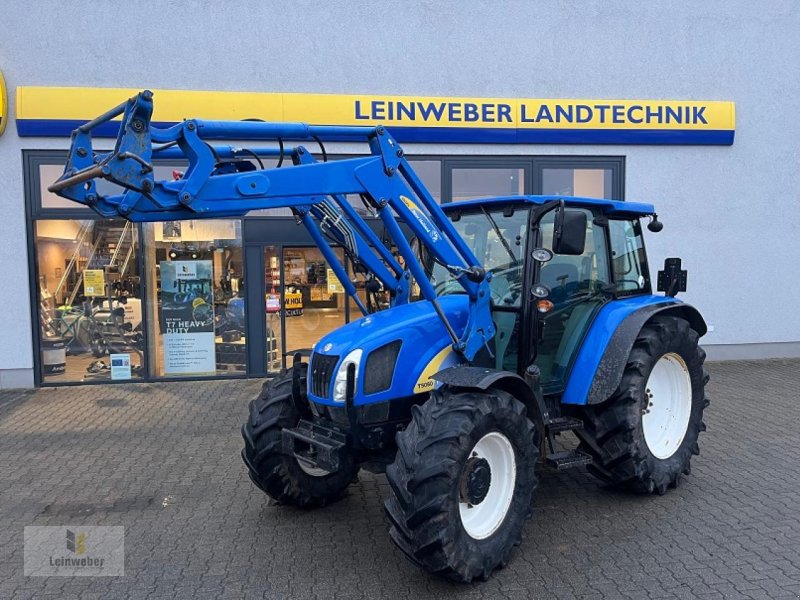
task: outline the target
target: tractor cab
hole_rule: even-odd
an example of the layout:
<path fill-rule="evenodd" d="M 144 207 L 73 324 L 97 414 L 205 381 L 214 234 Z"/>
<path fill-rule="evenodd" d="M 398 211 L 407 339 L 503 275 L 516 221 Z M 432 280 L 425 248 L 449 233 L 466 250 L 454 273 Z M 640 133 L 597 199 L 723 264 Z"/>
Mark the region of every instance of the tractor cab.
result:
<path fill-rule="evenodd" d="M 538 366 L 543 390 L 548 395 L 562 393 L 581 342 L 594 317 L 603 305 L 616 298 L 650 294 L 651 288 L 639 217 L 654 213 L 650 205 L 581 198 L 532 196 L 469 201 L 442 207 L 458 232 L 491 275 L 492 316 L 496 331 L 489 357 L 482 357 L 482 363 L 497 369 L 522 373 L 531 364 Z M 430 268 L 431 278 L 438 293 L 442 295 L 464 293 L 444 265 L 433 262 Z"/>

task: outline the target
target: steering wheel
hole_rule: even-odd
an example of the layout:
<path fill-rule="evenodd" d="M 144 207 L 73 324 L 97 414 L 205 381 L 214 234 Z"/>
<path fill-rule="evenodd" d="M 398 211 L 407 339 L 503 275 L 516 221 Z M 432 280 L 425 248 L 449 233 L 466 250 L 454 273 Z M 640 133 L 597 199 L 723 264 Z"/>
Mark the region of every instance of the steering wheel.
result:
<path fill-rule="evenodd" d="M 501 307 L 506 307 L 515 306 L 522 292 L 522 286 L 521 282 L 512 282 L 504 294 L 498 293 L 500 292 L 490 287 L 491 291 L 491 298 L 493 305 Z"/>

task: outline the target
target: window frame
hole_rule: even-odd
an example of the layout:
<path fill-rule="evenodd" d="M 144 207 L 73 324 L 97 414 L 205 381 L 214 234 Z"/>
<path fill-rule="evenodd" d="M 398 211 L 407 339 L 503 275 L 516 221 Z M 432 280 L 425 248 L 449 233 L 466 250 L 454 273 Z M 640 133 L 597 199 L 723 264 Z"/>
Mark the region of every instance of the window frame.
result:
<path fill-rule="evenodd" d="M 250 376 L 249 352 L 245 354 L 247 363 L 244 372 L 227 375 L 199 376 L 152 376 L 151 352 L 144 351 L 142 364 L 143 376 L 129 380 L 102 380 L 54 382 L 45 380 L 42 370 L 39 293 L 38 285 L 39 275 L 36 233 L 36 222 L 47 220 L 80 220 L 101 221 L 106 220 L 87 207 L 67 208 L 46 208 L 41 205 L 41 180 L 39 166 L 44 165 L 64 165 L 68 156 L 68 151 L 59 149 L 41 150 L 22 149 L 27 243 L 27 256 L 29 275 L 29 299 L 33 356 L 34 382 L 35 387 L 45 387 L 155 382 L 160 381 L 188 381 L 244 379 Z M 144 304 L 152 285 L 157 287 L 157 282 L 150 281 L 145 268 L 144 233 L 145 223 L 135 223 L 139 246 L 136 266 L 143 275 L 141 283 L 142 306 L 142 329 L 149 336 L 151 323 Z M 173 160 L 155 160 L 156 165 L 181 167 Z M 243 260 L 245 260 L 244 249 L 244 222 L 241 226 L 242 236 Z"/>
<path fill-rule="evenodd" d="M 464 158 L 442 157 L 442 204 L 453 202 L 453 170 L 505 169 L 521 169 L 524 175 L 523 186 L 523 195 L 532 195 L 532 161 L 524 156 L 518 157 L 472 157 Z"/>
<path fill-rule="evenodd" d="M 452 173 L 454 169 L 509 168 L 520 168 L 524 170 L 525 178 L 523 189 L 523 195 L 543 195 L 543 170 L 547 168 L 580 169 L 606 169 L 611 171 L 611 195 L 614 200 L 625 201 L 625 173 L 626 159 L 625 155 L 528 155 L 457 156 L 438 154 L 408 154 L 409 160 L 441 160 L 441 204 L 452 202 Z"/>
<path fill-rule="evenodd" d="M 533 164 L 533 195 L 543 195 L 543 170 L 548 169 L 606 169 L 611 171 L 611 199 L 625 201 L 625 156 L 589 156 L 555 155 L 553 156 L 537 156 L 532 158 Z"/>

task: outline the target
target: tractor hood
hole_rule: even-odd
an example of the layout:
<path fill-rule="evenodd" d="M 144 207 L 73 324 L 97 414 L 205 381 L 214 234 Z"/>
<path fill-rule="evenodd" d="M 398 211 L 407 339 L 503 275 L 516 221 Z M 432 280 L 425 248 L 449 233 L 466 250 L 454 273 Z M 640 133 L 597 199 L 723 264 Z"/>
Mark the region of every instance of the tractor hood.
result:
<path fill-rule="evenodd" d="M 420 301 L 390 308 L 361 318 L 343 326 L 323 337 L 315 346 L 308 378 L 309 398 L 318 403 L 341 406 L 344 402 L 335 398 L 337 372 L 340 380 L 345 377 L 348 359 L 357 365 L 355 404 L 367 404 L 424 393 L 433 389 L 436 384 L 429 377 L 444 368 L 457 364 L 461 358 L 452 350 L 452 342 L 430 301 Z M 468 297 L 464 295 L 442 296 L 439 301 L 443 311 L 458 335 L 464 331 L 468 316 Z"/>

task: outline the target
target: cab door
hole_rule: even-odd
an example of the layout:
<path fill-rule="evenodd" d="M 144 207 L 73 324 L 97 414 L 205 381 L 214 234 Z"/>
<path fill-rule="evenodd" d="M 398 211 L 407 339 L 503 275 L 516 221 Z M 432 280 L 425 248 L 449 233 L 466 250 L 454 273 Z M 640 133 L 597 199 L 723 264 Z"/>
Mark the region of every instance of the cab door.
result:
<path fill-rule="evenodd" d="M 542 388 L 545 393 L 558 393 L 564 389 L 568 373 L 583 338 L 598 309 L 608 300 L 612 291 L 607 238 L 605 227 L 594 223 L 595 214 L 592 210 L 583 208 L 570 208 L 585 212 L 587 219 L 586 244 L 582 255 L 565 255 L 553 254 L 552 260 L 540 264 L 536 270 L 536 282 L 545 285 L 549 290 L 548 297 L 541 302 L 533 300 L 532 304 L 534 341 L 534 363 L 540 368 Z M 553 232 L 557 210 L 550 210 L 541 217 L 537 229 L 536 246 L 553 251 Z"/>

